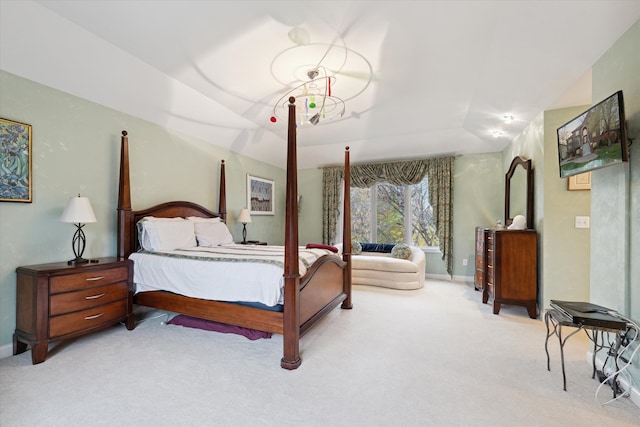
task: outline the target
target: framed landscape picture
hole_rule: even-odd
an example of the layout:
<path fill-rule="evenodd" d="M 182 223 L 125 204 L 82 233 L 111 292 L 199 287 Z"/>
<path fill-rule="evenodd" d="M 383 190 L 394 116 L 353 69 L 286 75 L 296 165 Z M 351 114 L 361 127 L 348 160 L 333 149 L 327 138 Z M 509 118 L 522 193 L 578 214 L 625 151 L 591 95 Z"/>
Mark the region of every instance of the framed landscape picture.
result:
<path fill-rule="evenodd" d="M 266 179 L 253 176 L 247 174 L 247 203 L 251 215 L 274 215 L 274 190 L 275 184 L 273 180 Z"/>
<path fill-rule="evenodd" d="M 0 201 L 15 202 L 24 202 L 28 203 L 32 202 L 32 128 L 30 125 L 0 118 Z"/>

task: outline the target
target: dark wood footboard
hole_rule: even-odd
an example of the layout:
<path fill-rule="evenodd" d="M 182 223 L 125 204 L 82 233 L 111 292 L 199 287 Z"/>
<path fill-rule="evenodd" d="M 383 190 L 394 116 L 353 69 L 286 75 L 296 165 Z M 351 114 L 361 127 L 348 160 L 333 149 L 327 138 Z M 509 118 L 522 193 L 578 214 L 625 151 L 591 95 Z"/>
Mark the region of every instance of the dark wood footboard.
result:
<path fill-rule="evenodd" d="M 335 308 L 347 298 L 342 281 L 344 274 L 346 263 L 334 256 L 327 255 L 318 260 L 301 280 L 300 303 L 300 326 L 301 334 L 303 334 L 327 312 Z"/>

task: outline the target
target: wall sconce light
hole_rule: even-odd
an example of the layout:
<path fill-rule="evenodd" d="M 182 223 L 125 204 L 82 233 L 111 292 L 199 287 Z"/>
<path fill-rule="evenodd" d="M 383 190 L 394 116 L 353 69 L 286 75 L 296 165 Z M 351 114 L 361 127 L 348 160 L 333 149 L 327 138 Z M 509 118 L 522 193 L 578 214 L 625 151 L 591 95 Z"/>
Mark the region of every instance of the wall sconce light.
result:
<path fill-rule="evenodd" d="M 241 210 L 239 215 L 237 218 L 238 222 L 243 224 L 243 230 L 242 234 L 243 238 L 242 244 L 247 244 L 246 237 L 246 224 L 252 222 L 250 214 L 248 208 L 247 210 L 246 208 Z"/>
<path fill-rule="evenodd" d="M 86 244 L 86 237 L 82 229 L 86 223 L 94 223 L 97 221 L 88 197 L 81 197 L 78 193 L 78 197 L 70 197 L 60 219 L 61 222 L 74 223 L 77 228 L 72 239 L 72 247 L 75 259 L 68 261 L 68 265 L 75 265 L 90 262 L 82 257 Z M 92 262 L 97 262 L 97 260 L 92 260 Z"/>

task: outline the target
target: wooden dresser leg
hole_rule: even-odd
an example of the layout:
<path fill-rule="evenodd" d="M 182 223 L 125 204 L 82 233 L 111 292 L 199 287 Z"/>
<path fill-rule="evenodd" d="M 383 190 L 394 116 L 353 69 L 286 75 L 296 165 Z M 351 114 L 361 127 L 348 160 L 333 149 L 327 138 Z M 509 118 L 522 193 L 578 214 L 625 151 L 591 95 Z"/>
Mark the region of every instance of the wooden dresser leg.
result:
<path fill-rule="evenodd" d="M 16 334 L 14 332 L 13 337 L 13 355 L 15 355 L 23 353 L 27 350 L 28 345 L 18 339 Z"/>
<path fill-rule="evenodd" d="M 530 318 L 535 319 L 537 318 L 537 314 L 536 303 L 532 303 L 527 306 L 528 313 Z"/>
<path fill-rule="evenodd" d="M 501 308 L 501 303 L 498 302 L 494 300 L 493 307 L 493 314 L 498 315 Z"/>
<path fill-rule="evenodd" d="M 48 348 L 48 342 L 38 343 L 32 345 L 32 364 L 38 364 L 44 362 L 47 356 Z"/>

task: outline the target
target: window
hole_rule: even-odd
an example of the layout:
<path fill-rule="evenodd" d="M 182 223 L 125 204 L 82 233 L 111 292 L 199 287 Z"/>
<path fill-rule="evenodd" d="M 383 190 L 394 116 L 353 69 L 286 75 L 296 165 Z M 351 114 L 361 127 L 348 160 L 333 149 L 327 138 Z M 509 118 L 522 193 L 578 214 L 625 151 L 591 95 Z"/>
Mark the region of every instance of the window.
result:
<path fill-rule="evenodd" d="M 387 183 L 379 183 L 369 188 L 351 188 L 352 239 L 363 242 L 395 243 L 406 243 L 422 247 L 438 246 L 433 209 L 429 202 L 428 182 L 426 176 L 422 182 L 414 185 L 400 186 Z"/>

